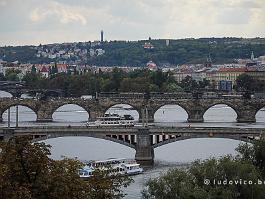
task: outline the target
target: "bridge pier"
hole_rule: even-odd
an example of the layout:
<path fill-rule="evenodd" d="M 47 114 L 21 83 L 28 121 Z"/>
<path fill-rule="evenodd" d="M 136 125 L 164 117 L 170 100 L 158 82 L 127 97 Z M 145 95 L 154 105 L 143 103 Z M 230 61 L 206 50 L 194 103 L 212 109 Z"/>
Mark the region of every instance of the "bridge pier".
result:
<path fill-rule="evenodd" d="M 90 109 L 89 114 L 89 121 L 91 122 L 96 121 L 97 117 L 99 117 L 102 116 L 100 117 L 104 116 L 104 112 L 102 111 L 96 111 L 98 110 L 92 111 Z"/>
<path fill-rule="evenodd" d="M 244 116 L 238 116 L 237 118 L 237 122 L 240 123 L 255 123 L 256 122 L 256 118 L 255 117 L 253 118 L 254 117 Z"/>
<path fill-rule="evenodd" d="M 248 107 L 244 107 L 242 111 L 241 109 L 237 114 L 238 114 L 237 118 L 237 122 L 240 123 L 255 123 L 256 121 L 256 112 L 252 109 Z"/>
<path fill-rule="evenodd" d="M 147 108 L 148 119 L 148 123 L 153 123 L 154 121 L 154 110 L 149 108 Z M 142 123 L 143 121 L 143 117 L 146 117 L 146 113 L 145 111 L 147 111 L 143 108 L 141 112 L 138 111 L 139 115 L 139 123 Z M 143 112 L 144 111 L 144 114 Z"/>
<path fill-rule="evenodd" d="M 203 116 L 200 111 L 193 111 L 195 112 L 191 112 L 188 117 L 187 121 L 191 123 L 200 123 L 204 122 L 204 120 Z"/>
<path fill-rule="evenodd" d="M 37 114 L 37 122 L 52 122 L 53 121 L 52 114 L 48 114 L 47 112 L 42 111 L 38 111 Z"/>
<path fill-rule="evenodd" d="M 138 130 L 137 137 L 136 150 L 135 159 L 139 164 L 147 166 L 152 166 L 154 163 L 154 150 L 152 146 L 152 141 L 149 134 L 149 129 L 147 128 L 141 128 L 139 129 Z"/>

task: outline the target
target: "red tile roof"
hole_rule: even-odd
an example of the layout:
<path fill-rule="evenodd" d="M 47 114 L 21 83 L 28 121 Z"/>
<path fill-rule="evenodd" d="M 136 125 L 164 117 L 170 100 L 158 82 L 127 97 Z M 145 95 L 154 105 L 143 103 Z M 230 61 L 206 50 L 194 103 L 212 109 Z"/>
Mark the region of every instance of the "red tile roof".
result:
<path fill-rule="evenodd" d="M 40 72 L 48 72 L 48 69 L 44 66 L 43 66 Z"/>
<path fill-rule="evenodd" d="M 248 71 L 247 68 L 243 67 L 245 68 L 221 68 L 217 71 L 220 72 L 247 72 Z"/>

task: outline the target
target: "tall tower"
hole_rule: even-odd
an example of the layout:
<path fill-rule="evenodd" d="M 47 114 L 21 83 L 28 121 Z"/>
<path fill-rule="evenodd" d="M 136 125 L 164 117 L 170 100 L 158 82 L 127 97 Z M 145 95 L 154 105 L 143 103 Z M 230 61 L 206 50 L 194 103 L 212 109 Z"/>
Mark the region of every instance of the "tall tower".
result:
<path fill-rule="evenodd" d="M 251 56 L 251 60 L 254 61 L 255 57 L 254 58 L 254 54 L 252 50 Z"/>
<path fill-rule="evenodd" d="M 212 60 L 210 54 L 209 54 L 206 59 L 207 59 L 205 65 L 205 67 L 209 68 L 212 67 Z"/>
<path fill-rule="evenodd" d="M 103 42 L 104 40 L 104 33 L 102 29 L 101 32 L 101 40 L 99 41 Z"/>

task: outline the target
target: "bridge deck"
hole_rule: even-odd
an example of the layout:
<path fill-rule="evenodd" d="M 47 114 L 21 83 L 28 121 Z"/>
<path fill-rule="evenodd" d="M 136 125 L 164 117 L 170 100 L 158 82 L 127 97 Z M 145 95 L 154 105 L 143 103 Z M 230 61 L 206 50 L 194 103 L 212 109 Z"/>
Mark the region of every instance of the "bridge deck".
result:
<path fill-rule="evenodd" d="M 30 127 L 8 128 L 0 128 L 0 134 L 4 134 L 6 132 L 12 132 L 16 134 L 31 133 L 31 134 L 46 133 L 69 133 L 74 132 L 79 133 L 77 132 L 90 133 L 100 133 L 104 134 L 109 133 L 117 133 L 136 134 L 141 129 L 145 129 L 145 127 L 136 126 L 127 128 L 123 127 L 92 127 L 76 126 L 68 127 L 56 126 L 50 127 L 44 126 L 42 127 Z M 147 128 L 149 130 L 149 134 L 165 134 L 186 133 L 190 133 L 203 134 L 207 133 L 220 134 L 253 134 L 259 135 L 265 133 L 265 128 L 249 128 L 217 127 L 171 127 L 151 126 Z"/>

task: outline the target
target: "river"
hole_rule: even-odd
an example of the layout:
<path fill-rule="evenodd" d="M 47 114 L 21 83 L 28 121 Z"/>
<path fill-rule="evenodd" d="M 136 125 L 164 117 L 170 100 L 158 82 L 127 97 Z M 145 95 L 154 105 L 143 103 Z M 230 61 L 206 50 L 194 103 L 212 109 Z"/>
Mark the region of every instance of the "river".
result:
<path fill-rule="evenodd" d="M 197 159 L 206 159 L 210 157 L 219 157 L 228 154 L 236 155 L 235 149 L 240 142 L 235 140 L 212 138 L 206 138 L 202 139 L 193 139 L 181 141 L 165 145 L 155 149 L 155 165 L 151 168 L 147 168 L 143 174 L 132 177 L 136 181 L 124 190 L 127 195 L 125 198 L 128 199 L 140 198 L 144 184 L 148 179 L 156 176 L 170 168 L 183 166 Z M 125 146 L 110 141 L 93 138 L 79 137 L 64 137 L 46 140 L 45 143 L 51 145 L 51 157 L 55 159 L 60 159 L 65 156 L 74 158 L 76 157 L 81 160 L 98 160 L 107 159 L 112 157 L 121 158 L 134 158 L 135 152 L 134 150 Z M 87 112 L 77 105 L 66 105 L 59 108 L 53 115 L 54 122 L 50 123 L 35 123 L 36 115 L 33 111 L 26 107 L 19 106 L 19 126 L 42 125 L 85 125 L 89 116 Z M 204 116 L 205 123 L 195 124 L 191 123 L 192 126 L 223 126 L 246 127 L 265 127 L 265 109 L 260 110 L 256 116 L 257 122 L 254 124 L 236 124 L 236 114 L 233 109 L 225 105 L 216 105 L 208 110 Z M 184 109 L 175 105 L 168 105 L 159 109 L 155 115 L 155 121 L 156 125 L 176 126 L 186 126 L 190 125 L 186 121 L 188 116 Z M 108 112 L 123 114 L 131 114 L 136 120 L 140 117 L 135 110 L 130 110 L 129 105 L 119 105 L 108 110 Z M 15 126 L 15 108 L 11 106 L 11 126 Z M 3 122 L 0 126 L 7 126 L 7 110 L 3 115 Z M 0 92 L 0 97 L 9 96 L 4 92 Z"/>

